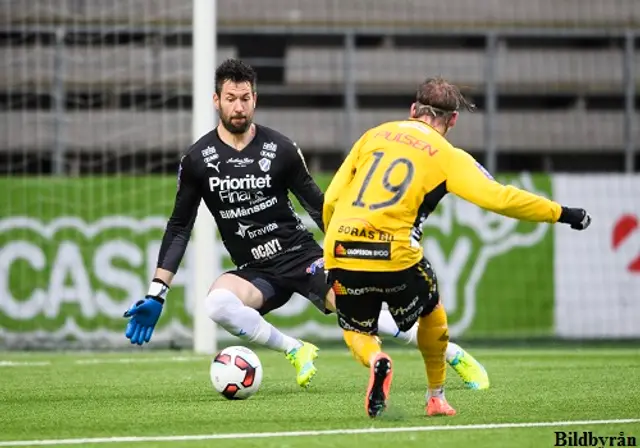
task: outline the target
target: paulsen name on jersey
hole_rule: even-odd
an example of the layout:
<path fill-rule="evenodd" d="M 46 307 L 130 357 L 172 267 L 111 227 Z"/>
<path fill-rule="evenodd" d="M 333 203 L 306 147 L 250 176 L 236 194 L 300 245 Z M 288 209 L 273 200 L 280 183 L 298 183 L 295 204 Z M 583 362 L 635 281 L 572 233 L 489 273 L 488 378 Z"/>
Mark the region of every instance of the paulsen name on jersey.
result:
<path fill-rule="evenodd" d="M 189 221 L 196 212 L 201 197 L 216 220 L 224 244 L 236 265 L 245 265 L 268 260 L 281 254 L 293 252 L 302 248 L 304 243 L 314 243 L 313 237 L 294 210 L 288 196 L 289 190 L 294 194 L 316 222 L 321 225 L 323 195 L 311 178 L 299 148 L 282 134 L 264 126 L 256 125 L 256 132 L 253 140 L 240 152 L 222 142 L 215 130 L 204 136 L 190 148 L 182 159 L 179 175 L 179 187 L 174 215 L 170 221 Z"/>

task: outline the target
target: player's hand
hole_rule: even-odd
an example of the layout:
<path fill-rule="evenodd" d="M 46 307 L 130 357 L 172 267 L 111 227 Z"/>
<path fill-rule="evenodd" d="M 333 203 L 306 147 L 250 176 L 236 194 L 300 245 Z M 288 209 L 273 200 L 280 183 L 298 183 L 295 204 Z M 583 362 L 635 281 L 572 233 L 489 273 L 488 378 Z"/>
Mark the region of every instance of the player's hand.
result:
<path fill-rule="evenodd" d="M 308 267 L 307 266 L 306 272 L 311 275 L 315 275 L 317 271 L 322 270 L 324 270 L 324 258 L 320 258 L 316 260 Z"/>
<path fill-rule="evenodd" d="M 161 298 L 148 296 L 143 299 L 138 301 L 127 310 L 124 314 L 124 318 L 130 318 L 126 328 L 125 335 L 134 344 L 142 345 L 145 342 L 149 342 L 153 333 L 156 324 L 161 314 L 164 302 Z"/>
<path fill-rule="evenodd" d="M 123 317 L 130 318 L 126 328 L 125 335 L 133 344 L 143 345 L 143 343 L 150 341 L 154 330 L 162 312 L 163 306 L 165 301 L 164 298 L 169 289 L 167 285 L 162 282 L 154 280 L 149 293 L 144 299 L 138 301 L 134 304 L 125 312 Z M 151 292 L 157 290 L 156 294 Z"/>
<path fill-rule="evenodd" d="M 591 218 L 589 214 L 584 209 L 578 208 L 562 207 L 562 212 L 558 222 L 563 223 L 569 224 L 572 229 L 579 230 L 584 230 L 590 226 L 591 222 Z"/>

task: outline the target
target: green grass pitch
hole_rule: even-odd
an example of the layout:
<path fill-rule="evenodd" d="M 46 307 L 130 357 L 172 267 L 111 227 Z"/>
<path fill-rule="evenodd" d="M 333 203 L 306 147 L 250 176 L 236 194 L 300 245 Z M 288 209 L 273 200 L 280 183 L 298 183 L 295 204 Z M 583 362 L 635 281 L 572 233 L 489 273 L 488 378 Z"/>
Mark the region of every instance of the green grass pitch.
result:
<path fill-rule="evenodd" d="M 146 350 L 122 353 L 0 353 L 0 446 L 18 446 L 14 441 L 38 441 L 56 446 L 111 447 L 303 447 L 374 447 L 378 446 L 495 448 L 500 447 L 552 447 L 555 443 L 555 431 L 589 431 L 598 436 L 633 436 L 640 442 L 640 421 L 599 424 L 594 423 L 523 427 L 499 427 L 504 424 L 630 419 L 640 419 L 640 349 L 625 348 L 551 349 L 469 349 L 488 369 L 492 383 L 489 391 L 467 391 L 453 370 L 448 368 L 447 398 L 459 413 L 454 417 L 428 418 L 424 416 L 425 373 L 419 352 L 388 343 L 387 347 L 396 365 L 389 409 L 383 418 L 373 421 L 364 412 L 363 401 L 368 371 L 356 363 L 345 348 L 328 348 L 321 350 L 317 365 L 320 371 L 309 390 L 302 390 L 295 383 L 294 370 L 281 354 L 258 350 L 266 372 L 259 393 L 247 401 L 228 401 L 214 392 L 209 381 L 209 357 L 195 356 L 187 352 L 157 352 Z M 323 435 L 286 434 L 296 431 L 440 426 L 450 425 L 449 430 L 366 433 L 337 432 Z M 283 432 L 267 438 L 234 438 L 214 440 L 175 440 L 176 436 Z M 98 445 L 87 438 L 132 437 L 125 441 L 102 440 Z M 52 439 L 75 439 L 75 445 L 51 442 Z M 150 441 L 138 437 L 158 437 Z M 464 425 L 499 425 L 470 427 Z"/>

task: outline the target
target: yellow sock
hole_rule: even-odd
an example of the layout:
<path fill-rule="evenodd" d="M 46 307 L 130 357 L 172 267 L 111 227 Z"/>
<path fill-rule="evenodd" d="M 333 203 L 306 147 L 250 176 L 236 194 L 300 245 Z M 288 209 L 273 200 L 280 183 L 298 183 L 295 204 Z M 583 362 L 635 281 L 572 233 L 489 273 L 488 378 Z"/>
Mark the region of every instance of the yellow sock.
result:
<path fill-rule="evenodd" d="M 370 367 L 370 360 L 381 351 L 380 341 L 376 336 L 363 334 L 352 331 L 348 331 L 344 330 L 343 333 L 344 340 L 355 358 L 366 367 Z"/>
<path fill-rule="evenodd" d="M 417 333 L 418 346 L 421 352 L 426 367 L 429 389 L 431 390 L 443 387 L 446 379 L 446 370 L 445 353 L 449 338 L 447 322 L 447 316 L 443 306 L 440 304 L 428 315 L 420 318 Z"/>

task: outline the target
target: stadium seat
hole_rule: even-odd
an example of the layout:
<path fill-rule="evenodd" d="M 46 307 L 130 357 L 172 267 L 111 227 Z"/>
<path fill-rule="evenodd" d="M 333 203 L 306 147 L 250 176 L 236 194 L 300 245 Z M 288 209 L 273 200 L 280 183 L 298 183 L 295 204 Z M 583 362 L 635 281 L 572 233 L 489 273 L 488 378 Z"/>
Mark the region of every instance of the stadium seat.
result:
<path fill-rule="evenodd" d="M 129 153 L 152 149 L 177 153 L 187 148 L 191 140 L 191 113 L 186 111 L 141 112 L 110 111 L 74 112 L 66 114 L 64 133 L 68 151 L 110 151 Z M 623 112 L 537 111 L 535 112 L 499 113 L 495 123 L 497 147 L 517 151 L 590 151 L 594 152 L 616 150 L 624 147 Z M 271 126 L 295 140 L 305 152 L 343 149 L 351 143 L 346 134 L 344 114 L 340 111 L 304 109 L 266 110 L 256 113 L 256 120 L 264 125 Z M 0 117 L 0 133 L 4 138 L 0 150 L 51 151 L 54 117 L 52 112 L 27 112 L 13 113 L 1 112 Z M 478 114 L 462 114 L 459 124 L 450 136 L 453 143 L 462 147 L 483 151 L 484 115 Z M 388 110 L 372 111 L 366 110 L 358 113 L 354 123 L 354 139 L 363 131 L 382 122 L 406 117 L 407 110 Z M 640 141 L 640 127 L 635 126 L 636 141 Z"/>
<path fill-rule="evenodd" d="M 260 0 L 260 7 L 256 7 L 256 0 L 219 0 L 217 8 L 220 26 L 304 25 L 373 27 L 386 26 L 430 28 L 483 27 L 492 25 L 513 26 L 527 25 L 532 26 L 621 26 L 638 24 L 640 20 L 640 3 L 636 0 L 616 0 L 614 8 L 609 2 L 598 0 L 450 0 L 446 1 L 428 0 L 410 2 L 406 0 L 354 0 L 347 2 L 335 0 Z M 0 20 L 6 23 L 30 23 L 36 18 L 39 23 L 53 22 L 60 23 L 91 24 L 100 21 L 106 24 L 115 24 L 127 22 L 133 17 L 138 24 L 161 24 L 189 26 L 192 17 L 191 2 L 182 2 L 174 0 L 106 0 L 62 1 L 52 2 L 48 0 L 8 0 L 0 11 Z"/>
<path fill-rule="evenodd" d="M 551 90 L 573 90 L 588 91 L 621 90 L 623 81 L 623 52 L 619 50 L 543 50 L 539 49 L 513 50 L 501 49 L 498 53 L 496 69 L 496 80 L 500 90 L 521 90 L 525 88 Z M 356 51 L 354 65 L 356 83 L 363 89 L 398 90 L 412 88 L 425 77 L 441 75 L 461 85 L 478 88 L 485 82 L 485 54 L 483 50 L 417 49 L 385 49 L 360 49 Z M 343 84 L 345 78 L 344 51 L 339 48 L 319 48 L 289 47 L 286 56 L 285 81 L 289 84 L 318 84 L 334 88 Z M 635 59 L 635 70 L 640 73 L 640 56 Z"/>
<path fill-rule="evenodd" d="M 536 111 L 534 112 L 499 113 L 494 124 L 496 132 L 495 142 L 498 146 L 513 151 L 524 151 L 534 149 L 538 151 L 597 151 L 618 150 L 624 147 L 623 112 L 598 112 Z M 259 120 L 266 125 L 272 126 L 293 138 L 307 151 L 329 149 L 344 148 L 346 139 L 345 118 L 344 113 L 322 110 L 290 111 L 260 111 Z M 450 135 L 451 142 L 464 148 L 473 148 L 479 151 L 484 151 L 484 115 L 480 113 L 463 113 L 459 124 Z M 361 133 L 367 129 L 389 120 L 406 118 L 408 114 L 408 110 L 362 110 L 356 115 L 353 140 Z M 635 126 L 636 139 L 640 138 L 640 127 Z"/>
<path fill-rule="evenodd" d="M 68 88 L 132 88 L 143 87 L 147 88 L 160 87 L 166 88 L 181 87 L 190 88 L 192 81 L 192 50 L 188 47 L 171 48 L 167 47 L 108 46 L 104 47 L 69 46 L 64 48 L 64 81 Z M 54 70 L 55 48 L 47 46 L 33 47 L 0 47 L 0 89 L 15 89 L 35 87 L 39 89 L 46 88 L 54 82 Z M 218 48 L 218 59 L 235 57 L 235 48 Z"/>
<path fill-rule="evenodd" d="M 48 23 L 66 23 L 79 25 L 100 23 L 106 25 L 115 25 L 121 23 L 129 25 L 155 24 L 184 25 L 190 25 L 192 18 L 192 2 L 186 2 L 170 0 L 62 0 L 53 2 L 49 0 L 5 0 L 3 6 L 0 10 L 0 21 L 7 23 L 37 23 L 41 25 Z"/>
<path fill-rule="evenodd" d="M 443 1 L 371 0 L 218 0 L 218 23 L 229 32 L 242 34 L 245 27 L 285 25 L 292 33 L 315 26 L 346 26 L 374 32 L 376 27 L 394 26 L 400 32 L 412 27 L 422 31 L 441 27 L 455 36 L 458 29 L 541 26 L 622 27 L 640 24 L 640 0 L 617 0 L 615 9 L 601 0 L 455 0 Z M 69 46 L 64 47 L 64 80 L 67 91 L 107 93 L 134 90 L 141 93 L 159 91 L 172 95 L 175 88 L 189 93 L 192 80 L 192 48 L 165 46 L 152 40 L 119 45 Z M 617 98 L 623 93 L 623 51 L 617 48 L 591 49 L 521 49 L 500 47 L 497 57 L 496 80 L 499 91 L 532 94 L 548 92 L 571 93 L 614 93 Z M 6 0 L 0 10 L 0 20 L 9 27 L 19 25 L 87 27 L 99 33 L 115 32 L 124 23 L 126 32 L 160 29 L 190 31 L 192 16 L 191 2 L 167 0 Z M 190 110 L 135 110 L 114 108 L 66 112 L 63 135 L 69 151 L 137 153 L 152 149 L 178 154 L 192 142 Z M 577 110 L 500 112 L 495 119 L 495 143 L 508 151 L 609 151 L 624 148 L 623 110 L 589 111 Z M 410 95 L 417 84 L 427 76 L 442 75 L 463 86 L 479 90 L 485 82 L 485 54 L 483 49 L 383 48 L 357 48 L 353 64 L 358 91 L 379 92 Z M 408 110 L 358 110 L 349 136 L 344 111 L 335 109 L 258 108 L 257 121 L 275 128 L 297 140 L 305 152 L 339 151 L 346 148 L 358 134 L 382 121 L 405 118 Z M 345 80 L 344 51 L 340 48 L 293 46 L 286 48 L 284 64 L 284 86 L 306 94 L 342 89 Z M 16 44 L 0 47 L 0 91 L 13 93 L 50 92 L 54 78 L 55 48 L 26 40 L 24 46 Z M 0 111 L 0 131 L 4 136 L 0 151 L 51 151 L 55 116 L 53 110 L 14 110 Z M 450 135 L 453 143 L 477 151 L 484 150 L 484 115 L 465 113 L 459 127 Z M 236 48 L 220 48 L 216 61 L 238 55 Z M 273 82 L 265 89 L 275 95 L 282 86 Z M 640 74 L 640 50 L 636 51 L 635 72 Z M 635 126 L 636 141 L 640 141 L 640 126 Z"/>

